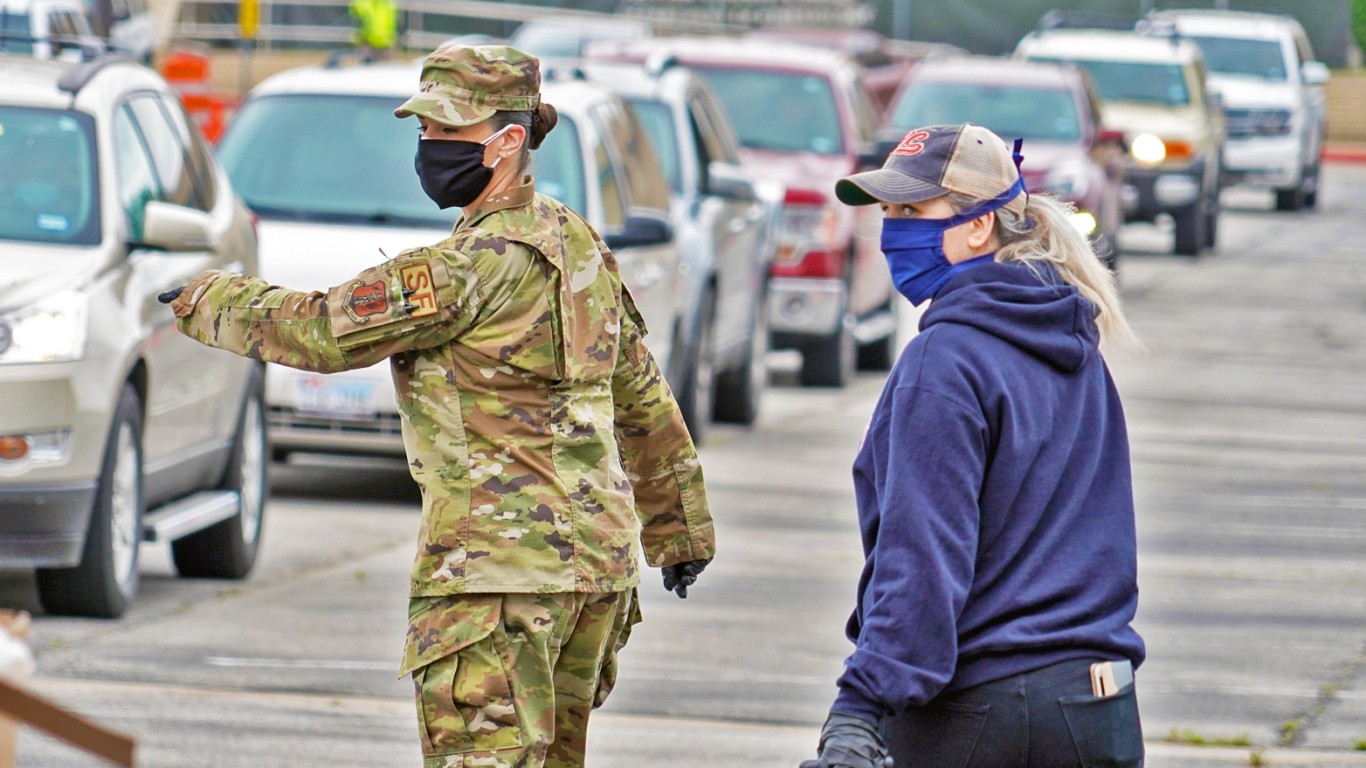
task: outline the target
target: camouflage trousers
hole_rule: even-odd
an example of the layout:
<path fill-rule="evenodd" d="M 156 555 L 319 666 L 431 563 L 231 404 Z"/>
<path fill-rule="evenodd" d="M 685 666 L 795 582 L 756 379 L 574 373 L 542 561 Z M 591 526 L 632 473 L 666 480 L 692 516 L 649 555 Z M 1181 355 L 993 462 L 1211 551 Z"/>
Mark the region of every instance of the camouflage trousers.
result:
<path fill-rule="evenodd" d="M 634 590 L 614 593 L 474 594 L 410 599 L 410 623 L 405 649 L 404 672 L 412 671 L 425 768 L 576 768 L 584 765 L 589 712 L 603 703 L 615 683 L 618 651 L 625 645 L 632 626 L 641 619 Z"/>

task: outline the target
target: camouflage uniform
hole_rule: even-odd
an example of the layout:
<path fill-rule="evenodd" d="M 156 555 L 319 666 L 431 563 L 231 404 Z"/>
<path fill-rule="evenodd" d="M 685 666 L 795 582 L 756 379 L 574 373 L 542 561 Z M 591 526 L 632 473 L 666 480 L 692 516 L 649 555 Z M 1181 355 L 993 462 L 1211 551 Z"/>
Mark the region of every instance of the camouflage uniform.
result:
<path fill-rule="evenodd" d="M 615 676 L 615 655 L 639 617 L 634 596 L 641 553 L 655 567 L 711 558 L 716 548 L 700 463 L 673 397 L 643 339 L 646 330 L 606 245 L 578 215 L 552 198 L 536 194 L 531 179 L 466 211 L 450 237 L 430 247 L 412 249 L 325 292 L 299 293 L 239 275 L 208 271 L 192 281 L 172 304 L 183 332 L 203 343 L 269 362 L 322 372 L 365 367 L 387 358 L 391 363 L 410 469 L 423 494 L 423 514 L 410 584 L 410 625 L 400 675 L 414 673 L 427 767 L 581 765 L 588 710 L 603 701 Z M 450 70 L 482 56 L 465 85 L 483 95 L 457 114 L 469 123 L 485 119 L 496 108 L 534 108 L 540 81 L 535 60 L 505 47 L 441 49 L 428 58 L 422 93 L 397 112 L 435 118 L 430 105 L 451 107 Z"/>

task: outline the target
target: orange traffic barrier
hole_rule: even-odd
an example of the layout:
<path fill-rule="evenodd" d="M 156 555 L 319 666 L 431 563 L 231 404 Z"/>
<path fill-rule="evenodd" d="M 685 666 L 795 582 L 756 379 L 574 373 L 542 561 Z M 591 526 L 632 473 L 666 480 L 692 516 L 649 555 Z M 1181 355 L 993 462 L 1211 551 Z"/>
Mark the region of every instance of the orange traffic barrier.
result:
<path fill-rule="evenodd" d="M 192 50 L 178 48 L 170 51 L 162 58 L 161 69 L 163 77 L 177 92 L 191 118 L 200 129 L 208 141 L 216 144 L 226 124 L 227 115 L 236 105 L 236 100 L 226 95 L 213 93 L 210 87 L 211 61 L 207 54 Z"/>

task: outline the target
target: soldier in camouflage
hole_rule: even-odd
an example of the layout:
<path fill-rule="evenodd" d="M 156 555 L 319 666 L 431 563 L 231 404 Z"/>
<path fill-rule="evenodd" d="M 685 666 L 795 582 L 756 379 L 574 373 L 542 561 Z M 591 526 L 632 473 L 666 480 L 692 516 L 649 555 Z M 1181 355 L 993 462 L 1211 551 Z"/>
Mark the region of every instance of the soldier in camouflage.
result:
<path fill-rule="evenodd" d="M 425 768 L 582 766 L 589 712 L 604 701 L 616 678 L 616 655 L 640 616 L 635 594 L 640 559 L 663 569 L 665 586 L 682 596 L 715 552 L 714 534 L 698 456 L 667 384 L 643 341 L 646 330 L 609 249 L 580 215 L 534 190 L 528 158 L 557 120 L 552 106 L 540 103 L 538 60 L 506 46 L 450 46 L 425 59 L 419 92 L 395 112 L 421 122 L 417 167 L 423 187 L 441 207 L 461 206 L 464 214 L 447 240 L 409 250 L 325 292 L 299 293 L 236 274 L 208 271 L 190 282 L 171 303 L 182 331 L 202 343 L 277 364 L 326 373 L 391 361 L 411 474 L 422 490 L 423 512 L 410 585 L 410 622 L 400 673 L 414 677 Z"/>

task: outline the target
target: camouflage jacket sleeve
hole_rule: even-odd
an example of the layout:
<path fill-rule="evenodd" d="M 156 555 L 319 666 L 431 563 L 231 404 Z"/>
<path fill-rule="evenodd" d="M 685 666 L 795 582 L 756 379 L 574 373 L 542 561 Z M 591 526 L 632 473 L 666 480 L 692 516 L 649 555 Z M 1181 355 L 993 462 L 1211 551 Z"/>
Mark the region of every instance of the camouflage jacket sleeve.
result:
<path fill-rule="evenodd" d="M 346 282 L 323 292 L 298 292 L 275 286 L 257 278 L 215 271 L 206 272 L 193 279 L 171 305 L 182 332 L 201 343 L 263 361 L 324 373 L 366 367 L 402 351 L 442 345 L 469 327 L 474 302 L 474 273 L 459 254 L 423 248 L 404 252 L 398 258 L 369 269 Z"/>
<path fill-rule="evenodd" d="M 612 380 L 616 434 L 624 466 L 632 482 L 638 515 L 642 524 L 641 540 L 648 565 L 658 567 L 713 558 L 717 546 L 699 458 L 675 400 L 657 364 L 644 343 L 644 324 L 624 286 L 621 292 L 626 311 L 622 313 L 619 353 Z"/>

